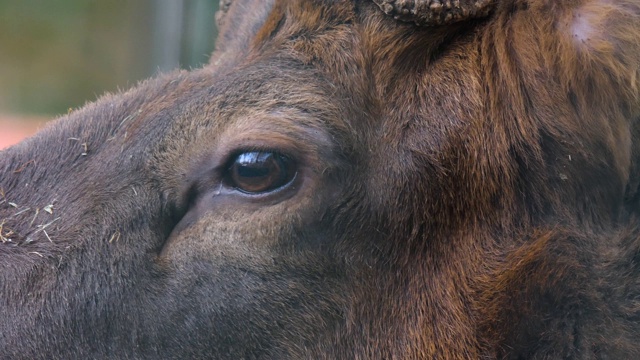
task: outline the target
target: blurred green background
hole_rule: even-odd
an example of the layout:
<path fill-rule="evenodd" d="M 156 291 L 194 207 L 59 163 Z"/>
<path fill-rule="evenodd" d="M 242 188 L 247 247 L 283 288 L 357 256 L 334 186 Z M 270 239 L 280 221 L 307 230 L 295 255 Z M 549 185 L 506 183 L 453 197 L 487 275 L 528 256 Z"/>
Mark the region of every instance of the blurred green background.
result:
<path fill-rule="evenodd" d="M 197 67 L 207 62 L 215 37 L 214 16 L 219 0 L 0 0 L 0 114 L 52 117 L 94 100 L 102 93 L 131 87 L 140 80 L 178 67 L 187 68 Z"/>

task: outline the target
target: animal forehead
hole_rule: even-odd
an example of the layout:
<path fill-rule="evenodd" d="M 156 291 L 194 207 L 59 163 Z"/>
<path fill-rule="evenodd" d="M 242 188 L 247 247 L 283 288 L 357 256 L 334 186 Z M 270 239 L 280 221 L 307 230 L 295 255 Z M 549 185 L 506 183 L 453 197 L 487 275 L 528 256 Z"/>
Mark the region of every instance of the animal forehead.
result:
<path fill-rule="evenodd" d="M 356 7 L 354 1 L 333 1 L 299 0 L 288 1 L 284 0 L 276 0 L 274 5 L 267 18 L 253 40 L 254 47 L 265 49 L 264 44 L 270 40 L 277 40 L 274 42 L 288 42 L 299 39 L 308 39 L 322 34 L 331 33 L 337 29 L 345 29 L 344 25 L 350 25 L 356 21 Z M 268 47 L 273 47 L 274 43 L 270 42 Z"/>
<path fill-rule="evenodd" d="M 307 114 L 309 118 L 327 121 L 333 120 L 337 121 L 340 117 L 341 109 L 339 97 L 335 93 L 335 86 L 327 77 L 310 66 L 294 59 L 281 56 L 267 56 L 238 66 L 214 81 L 205 99 L 212 107 L 215 115 L 220 119 L 242 116 L 248 113 L 285 113 Z"/>
<path fill-rule="evenodd" d="M 342 116 L 346 107 L 341 104 L 340 98 L 332 94 L 332 86 L 327 79 L 312 68 L 293 60 L 280 57 L 262 57 L 258 59 L 248 60 L 222 73 L 203 68 L 199 74 L 193 74 L 190 81 L 195 84 L 204 82 L 209 85 L 186 98 L 171 117 L 172 124 L 169 136 L 165 136 L 161 148 L 176 148 L 179 157 L 185 156 L 184 152 L 201 152 L 204 148 L 217 153 L 252 148 L 275 149 L 283 148 L 295 151 L 300 144 L 312 144 L 308 151 L 319 152 L 328 151 L 337 140 L 349 141 L 345 136 L 349 134 L 346 122 L 347 116 Z"/>
<path fill-rule="evenodd" d="M 293 20 L 300 28 L 305 27 L 321 30 L 317 25 L 333 25 L 349 23 L 355 20 L 357 7 L 362 7 L 361 1 L 347 0 L 276 0 L 270 16 L 279 20 L 284 18 Z M 269 21 L 266 21 L 265 27 L 269 27 Z"/>

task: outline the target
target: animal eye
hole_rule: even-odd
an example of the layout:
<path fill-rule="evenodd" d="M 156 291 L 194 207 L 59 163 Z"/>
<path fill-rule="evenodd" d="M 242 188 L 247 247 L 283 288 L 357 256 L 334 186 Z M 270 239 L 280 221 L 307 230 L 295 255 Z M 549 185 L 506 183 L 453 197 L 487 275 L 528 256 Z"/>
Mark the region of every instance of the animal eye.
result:
<path fill-rule="evenodd" d="M 229 168 L 228 179 L 231 186 L 243 192 L 250 194 L 256 194 L 263 193 L 275 190 L 286 185 L 292 181 L 296 174 L 296 170 L 295 165 L 292 160 L 285 156 L 274 152 L 267 152 L 255 151 L 241 153 L 235 157 Z"/>

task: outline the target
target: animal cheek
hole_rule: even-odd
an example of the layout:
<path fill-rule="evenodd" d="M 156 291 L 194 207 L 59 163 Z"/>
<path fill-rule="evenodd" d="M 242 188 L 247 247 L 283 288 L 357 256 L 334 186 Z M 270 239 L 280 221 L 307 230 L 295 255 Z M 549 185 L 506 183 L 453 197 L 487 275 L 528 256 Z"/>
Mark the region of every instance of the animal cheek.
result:
<path fill-rule="evenodd" d="M 328 202 L 335 200 L 335 191 L 318 191 L 318 179 L 301 171 L 290 188 L 272 194 L 253 196 L 222 186 L 211 186 L 209 190 L 203 191 L 195 195 L 186 208 L 165 242 L 160 254 L 161 258 L 169 259 L 178 257 L 183 261 L 197 257 L 229 259 L 233 257 L 252 256 L 268 253 L 272 249 L 282 245 L 286 242 L 295 243 L 299 241 L 298 236 L 292 235 L 318 222 Z"/>
<path fill-rule="evenodd" d="M 241 261 L 247 263 L 270 261 L 270 249 L 274 247 L 280 237 L 282 222 L 275 222 L 268 217 L 256 216 L 261 214 L 254 214 L 238 211 L 232 207 L 222 209 L 218 208 L 203 213 L 195 211 L 189 212 L 176 227 L 168 239 L 159 256 L 179 266 L 192 262 L 196 260 L 216 263 Z"/>

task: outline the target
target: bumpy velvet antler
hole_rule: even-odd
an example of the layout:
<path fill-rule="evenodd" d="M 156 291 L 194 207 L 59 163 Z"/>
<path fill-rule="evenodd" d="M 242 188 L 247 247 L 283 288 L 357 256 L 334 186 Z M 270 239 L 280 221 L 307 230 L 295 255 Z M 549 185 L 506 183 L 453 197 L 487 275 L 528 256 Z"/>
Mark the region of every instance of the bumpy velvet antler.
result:
<path fill-rule="evenodd" d="M 399 20 L 416 23 L 417 25 L 430 26 L 444 25 L 469 19 L 486 16 L 491 10 L 496 0 L 373 0 L 386 14 L 390 15 Z"/>

